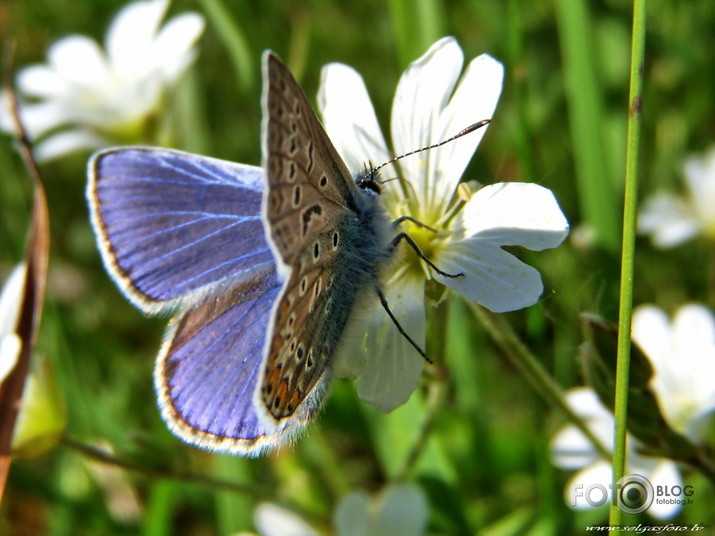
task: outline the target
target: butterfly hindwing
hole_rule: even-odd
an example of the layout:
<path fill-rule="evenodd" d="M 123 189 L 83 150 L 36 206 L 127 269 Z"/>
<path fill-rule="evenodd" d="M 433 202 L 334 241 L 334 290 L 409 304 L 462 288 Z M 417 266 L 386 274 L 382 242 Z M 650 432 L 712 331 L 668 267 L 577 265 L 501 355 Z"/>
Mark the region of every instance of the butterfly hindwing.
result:
<path fill-rule="evenodd" d="M 106 150 L 95 155 L 89 163 L 89 182 L 87 191 L 93 223 L 105 264 L 119 285 L 135 305 L 146 312 L 156 312 L 184 295 L 230 276 L 234 278 L 247 277 L 262 265 L 272 263 L 272 254 L 265 238 L 260 210 L 264 186 L 263 172 L 260 168 L 242 165 L 165 149 L 135 147 Z"/>
<path fill-rule="evenodd" d="M 280 284 L 273 269 L 255 281 L 236 284 L 224 289 L 218 286 L 211 295 L 206 296 L 200 307 L 191 308 L 173 318 L 156 364 L 155 382 L 162 414 L 174 432 L 188 442 L 207 448 L 246 455 L 255 455 L 284 441 L 284 434 L 264 428 L 253 407 L 253 392 L 260 371 L 265 343 L 266 329 L 274 302 L 279 292 Z"/>

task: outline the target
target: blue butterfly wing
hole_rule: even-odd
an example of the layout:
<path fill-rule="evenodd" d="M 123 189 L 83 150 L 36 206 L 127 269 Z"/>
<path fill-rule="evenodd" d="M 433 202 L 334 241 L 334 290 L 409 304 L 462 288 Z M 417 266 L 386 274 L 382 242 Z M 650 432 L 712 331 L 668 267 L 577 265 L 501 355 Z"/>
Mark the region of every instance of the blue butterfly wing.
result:
<path fill-rule="evenodd" d="M 255 282 L 247 282 L 234 285 L 225 291 L 219 290 L 202 302 L 202 306 L 191 309 L 173 319 L 156 365 L 155 381 L 163 416 L 175 434 L 188 442 L 208 449 L 254 456 L 281 443 L 292 430 L 266 431 L 254 409 L 253 400 L 257 378 L 260 374 L 266 335 L 274 302 L 279 294 L 281 285 L 273 270 Z"/>
<path fill-rule="evenodd" d="M 123 291 L 136 306 L 148 313 L 155 313 L 175 304 L 176 299 L 228 277 L 249 279 L 261 266 L 274 264 L 272 253 L 266 241 L 261 218 L 261 201 L 264 187 L 263 172 L 260 168 L 242 165 L 170 150 L 144 147 L 110 149 L 96 154 L 89 162 L 89 182 L 87 192 L 93 224 L 105 265 Z"/>
<path fill-rule="evenodd" d="M 98 153 L 90 160 L 88 194 L 93 224 L 105 265 L 125 294 L 141 309 L 149 314 L 182 305 L 170 324 L 155 367 L 155 384 L 163 417 L 176 435 L 203 448 L 253 455 L 278 444 L 290 430 L 265 430 L 252 405 L 257 378 L 261 370 L 267 329 L 270 323 L 271 312 L 281 288 L 272 254 L 266 241 L 261 216 L 261 204 L 264 186 L 262 169 L 170 150 L 139 147 L 112 149 Z"/>

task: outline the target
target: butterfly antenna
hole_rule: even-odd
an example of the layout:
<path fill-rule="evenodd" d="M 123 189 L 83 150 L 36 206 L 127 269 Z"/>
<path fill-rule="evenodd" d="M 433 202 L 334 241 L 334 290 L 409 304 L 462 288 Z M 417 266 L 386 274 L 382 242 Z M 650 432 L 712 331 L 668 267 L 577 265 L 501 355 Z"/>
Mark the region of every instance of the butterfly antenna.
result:
<path fill-rule="evenodd" d="M 492 120 L 486 119 L 475 123 L 462 130 L 455 135 L 438 143 L 423 147 L 397 156 L 372 169 L 371 172 L 373 175 L 382 168 L 406 157 L 425 151 L 440 147 L 489 124 Z"/>

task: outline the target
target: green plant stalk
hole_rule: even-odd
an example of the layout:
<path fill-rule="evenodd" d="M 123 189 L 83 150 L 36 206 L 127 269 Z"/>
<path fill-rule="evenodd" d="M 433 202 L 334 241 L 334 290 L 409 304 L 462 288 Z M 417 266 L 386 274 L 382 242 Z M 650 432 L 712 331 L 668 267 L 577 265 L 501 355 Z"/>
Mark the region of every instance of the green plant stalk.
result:
<path fill-rule="evenodd" d="M 510 325 L 499 315 L 490 313 L 482 307 L 472 302 L 467 302 L 468 306 L 497 346 L 516 364 L 527 379 L 542 396 L 565 415 L 571 423 L 577 427 L 592 444 L 601 457 L 605 460 L 611 459 L 611 454 L 566 402 L 562 390 L 534 356 L 517 336 Z"/>
<path fill-rule="evenodd" d="M 616 423 L 614 439 L 614 452 L 612 465 L 614 485 L 624 475 L 626 458 L 626 424 L 629 378 L 634 261 L 638 163 L 641 115 L 641 102 L 645 48 L 645 26 L 646 0 L 634 0 L 629 105 L 623 226 L 623 231 L 617 351 L 616 384 L 614 411 Z M 612 527 L 622 526 L 622 513 L 617 506 L 611 505 L 609 522 Z M 620 534 L 620 529 L 616 528 L 615 534 Z"/>
<path fill-rule="evenodd" d="M 233 63 L 236 74 L 238 87 L 243 91 L 247 91 L 252 87 L 254 82 L 253 53 L 244 33 L 237 23 L 220 0 L 200 0 L 201 5 L 225 46 Z"/>
<path fill-rule="evenodd" d="M 398 61 L 402 67 L 406 67 L 411 62 L 426 52 L 429 47 L 444 34 L 441 4 L 433 0 L 389 0 L 389 9 L 393 32 L 395 38 Z"/>
<path fill-rule="evenodd" d="M 614 200 L 617 179 L 607 172 L 612 168 L 607 164 L 610 156 L 605 150 L 604 135 L 605 116 L 602 104 L 603 92 L 596 73 L 594 44 L 590 38 L 592 28 L 588 12 L 589 3 L 582 0 L 558 0 L 555 4 L 556 17 L 562 55 L 564 79 L 580 208 L 585 222 L 594 233 L 596 245 L 616 255 L 618 248 L 618 210 Z"/>

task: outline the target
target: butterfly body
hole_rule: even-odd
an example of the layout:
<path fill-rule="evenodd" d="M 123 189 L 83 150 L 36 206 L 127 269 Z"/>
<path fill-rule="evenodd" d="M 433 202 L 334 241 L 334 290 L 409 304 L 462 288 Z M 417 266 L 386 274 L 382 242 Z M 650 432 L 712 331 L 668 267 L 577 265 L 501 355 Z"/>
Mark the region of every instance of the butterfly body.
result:
<path fill-rule="evenodd" d="M 272 53 L 264 54 L 263 169 L 226 162 L 170 150 L 141 147 L 108 149 L 90 159 L 88 195 L 94 229 L 106 268 L 129 299 L 145 313 L 174 312 L 153 373 L 162 415 L 173 432 L 188 442 L 207 449 L 255 456 L 293 438 L 317 412 L 326 394 L 335 361 L 335 353 L 356 303 L 379 287 L 379 277 L 393 250 L 394 229 L 380 202 L 379 185 L 369 171 L 353 179 L 289 71 Z"/>

